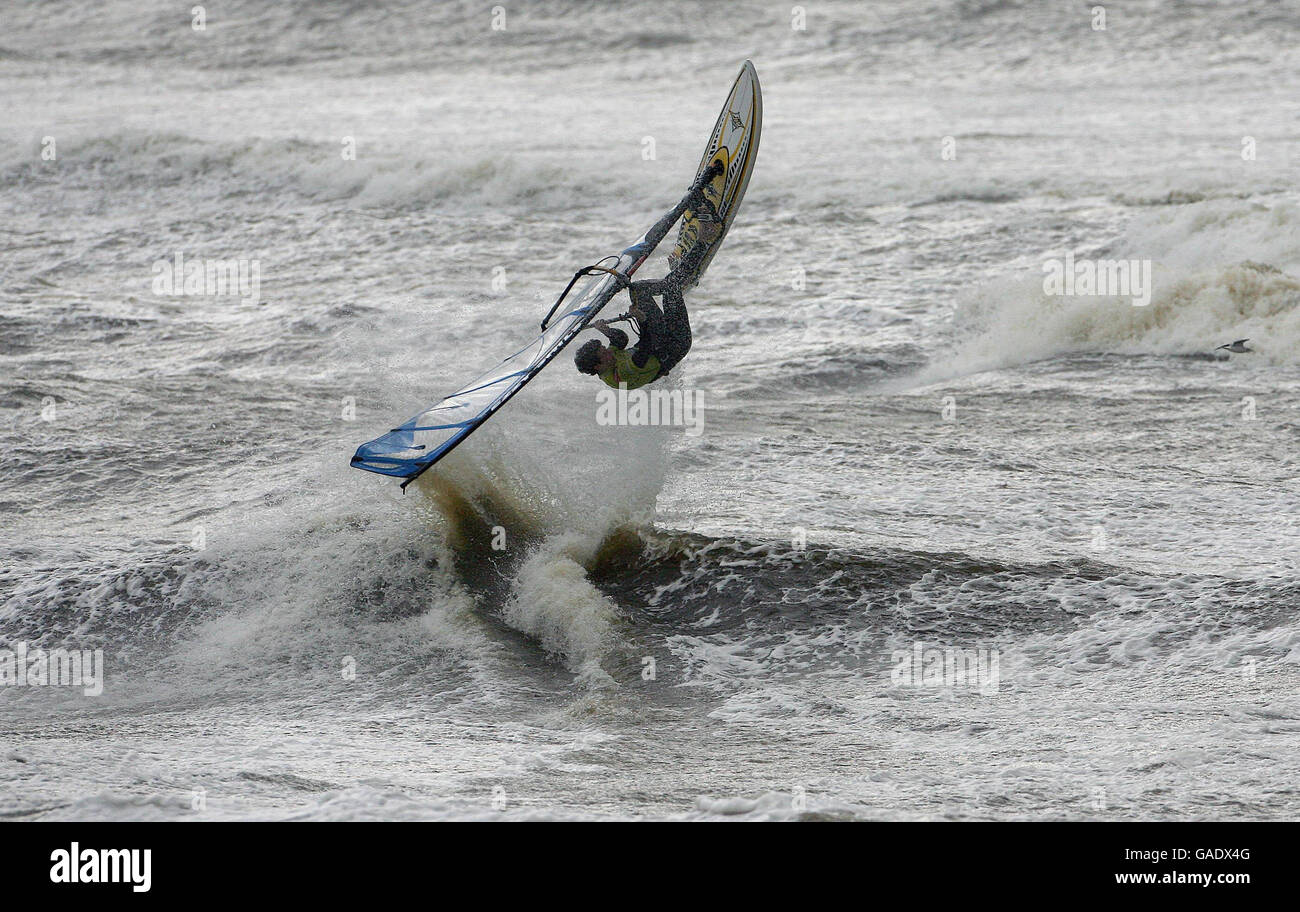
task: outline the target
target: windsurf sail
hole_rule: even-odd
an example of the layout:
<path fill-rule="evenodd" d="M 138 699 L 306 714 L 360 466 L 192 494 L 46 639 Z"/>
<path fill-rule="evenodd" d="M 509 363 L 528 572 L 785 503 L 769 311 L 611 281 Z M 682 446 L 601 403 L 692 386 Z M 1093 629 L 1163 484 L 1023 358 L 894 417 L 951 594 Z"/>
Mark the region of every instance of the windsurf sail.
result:
<path fill-rule="evenodd" d="M 597 272 L 577 278 L 571 286 L 572 296 L 561 312 L 534 341 L 442 400 L 387 433 L 360 446 L 350 462 L 356 468 L 406 479 L 402 487 L 442 458 L 499 409 L 554 358 L 624 285 L 615 272 Z M 613 271 L 629 277 L 652 250 L 643 239 L 620 253 Z"/>
<path fill-rule="evenodd" d="M 350 462 L 355 468 L 403 479 L 402 489 L 456 447 L 503 406 L 566 347 L 626 284 L 681 215 L 691 217 L 684 198 L 667 226 L 662 220 L 632 245 L 598 263 L 578 271 L 542 323 L 541 335 L 511 356 L 395 429 L 360 446 Z M 761 95 L 754 66 L 746 60 L 724 106 L 695 180 L 700 183 L 713 161 L 722 160 L 725 169 L 703 187 L 723 222 L 723 230 L 695 275 L 696 281 L 712 258 L 734 216 L 749 180 L 761 127 Z M 677 245 L 684 243 L 685 221 Z"/>

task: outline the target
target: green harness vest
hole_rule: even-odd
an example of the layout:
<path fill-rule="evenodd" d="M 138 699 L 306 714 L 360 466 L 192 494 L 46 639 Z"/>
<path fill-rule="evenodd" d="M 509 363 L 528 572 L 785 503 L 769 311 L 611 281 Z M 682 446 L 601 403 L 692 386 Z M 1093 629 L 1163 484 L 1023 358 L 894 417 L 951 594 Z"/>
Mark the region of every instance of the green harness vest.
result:
<path fill-rule="evenodd" d="M 652 355 L 647 359 L 644 367 L 639 367 L 634 363 L 632 354 L 625 349 L 613 349 L 614 367 L 599 374 L 600 378 L 609 386 L 617 389 L 622 384 L 626 384 L 627 389 L 635 389 L 650 383 L 658 377 L 660 372 L 660 363 L 657 357 Z"/>

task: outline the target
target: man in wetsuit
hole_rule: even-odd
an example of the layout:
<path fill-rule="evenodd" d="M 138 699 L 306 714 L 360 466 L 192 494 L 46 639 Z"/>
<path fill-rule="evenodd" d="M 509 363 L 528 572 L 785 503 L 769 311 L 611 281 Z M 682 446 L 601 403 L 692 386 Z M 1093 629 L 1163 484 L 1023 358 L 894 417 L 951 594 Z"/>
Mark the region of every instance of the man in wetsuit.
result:
<path fill-rule="evenodd" d="M 691 330 L 683 296 L 684 286 L 691 281 L 710 248 L 721 234 L 721 223 L 715 208 L 705 194 L 705 187 L 723 172 L 720 161 L 702 175 L 684 201 L 667 214 L 646 236 L 655 246 L 686 211 L 694 212 L 699 230 L 694 244 L 677 263 L 670 255 L 670 271 L 662 280 L 632 281 L 628 287 L 632 305 L 628 313 L 636 322 L 638 342 L 631 350 L 627 348 L 629 337 L 623 330 L 611 328 L 606 320 L 595 320 L 588 326 L 603 333 L 611 344 L 606 347 L 596 340 L 588 341 L 575 352 L 575 365 L 580 372 L 598 376 L 610 387 L 638 388 L 664 376 L 684 358 L 692 344 Z M 662 296 L 664 303 L 662 310 L 654 301 L 654 296 Z"/>

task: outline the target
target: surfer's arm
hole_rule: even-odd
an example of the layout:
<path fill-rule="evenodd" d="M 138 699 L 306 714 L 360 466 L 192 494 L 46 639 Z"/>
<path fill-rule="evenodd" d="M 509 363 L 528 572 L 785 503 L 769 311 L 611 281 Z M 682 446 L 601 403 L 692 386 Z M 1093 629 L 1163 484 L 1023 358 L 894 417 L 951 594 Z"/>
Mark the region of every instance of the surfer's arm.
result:
<path fill-rule="evenodd" d="M 612 328 L 603 320 L 598 320 L 589 324 L 588 326 L 599 331 L 605 335 L 613 348 L 624 349 L 628 346 L 629 339 L 628 335 L 623 330 Z"/>
<path fill-rule="evenodd" d="M 694 275 L 710 249 L 711 243 L 699 239 L 670 271 L 661 282 L 664 289 L 675 289 L 679 294 L 683 283 Z M 717 237 L 716 232 L 713 237 Z"/>
<path fill-rule="evenodd" d="M 658 351 L 658 344 L 664 333 L 664 318 L 663 313 L 653 299 L 652 294 L 657 292 L 659 283 L 653 282 L 639 282 L 633 284 L 630 289 L 633 303 L 629 313 L 636 319 L 639 339 L 633 353 L 633 359 L 638 367 L 643 367 L 650 356 Z"/>

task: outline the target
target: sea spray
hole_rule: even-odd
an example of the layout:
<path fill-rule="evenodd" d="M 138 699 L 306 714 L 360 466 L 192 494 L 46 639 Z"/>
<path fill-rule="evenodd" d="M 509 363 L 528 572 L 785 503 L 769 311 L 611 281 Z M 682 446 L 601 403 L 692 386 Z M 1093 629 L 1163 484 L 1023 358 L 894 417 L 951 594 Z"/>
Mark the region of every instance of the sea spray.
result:
<path fill-rule="evenodd" d="M 475 595 L 483 611 L 498 613 L 507 624 L 537 641 L 589 686 L 602 687 L 613 683 L 602 663 L 620 645 L 616 627 L 621 615 L 617 605 L 594 585 L 588 575 L 640 555 L 653 528 L 654 502 L 664 476 L 662 438 L 615 436 L 615 444 L 627 444 L 626 458 L 611 460 L 599 486 L 591 484 L 589 472 L 552 472 L 536 464 L 511 441 L 486 438 L 495 444 L 492 453 L 453 454 L 413 487 L 429 499 L 454 560 L 458 579 Z"/>
<path fill-rule="evenodd" d="M 615 627 L 620 612 L 614 602 L 602 594 L 588 579 L 586 567 L 577 558 L 594 559 L 594 552 L 580 536 L 569 535 L 549 541 L 526 559 L 514 578 L 514 596 L 504 609 L 504 617 L 512 626 L 537 639 L 547 651 L 563 658 L 568 668 L 579 674 L 585 683 L 596 686 L 613 682 L 599 664 L 617 643 Z"/>

